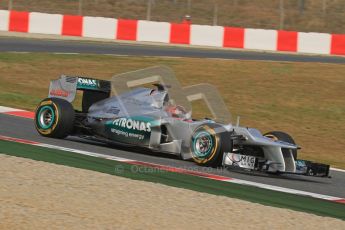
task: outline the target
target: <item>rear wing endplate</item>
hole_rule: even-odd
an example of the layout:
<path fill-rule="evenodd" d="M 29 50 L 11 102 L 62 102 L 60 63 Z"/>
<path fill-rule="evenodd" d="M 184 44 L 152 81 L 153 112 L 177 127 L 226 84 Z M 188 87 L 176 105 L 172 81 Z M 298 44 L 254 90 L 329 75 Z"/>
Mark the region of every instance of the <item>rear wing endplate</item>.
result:
<path fill-rule="evenodd" d="M 51 81 L 49 91 L 48 97 L 50 98 L 54 97 L 55 98 L 60 98 L 68 101 L 73 102 L 75 98 L 77 90 L 88 91 L 104 92 L 105 93 L 110 94 L 111 87 L 111 83 L 110 81 L 95 79 L 95 78 L 79 76 L 70 76 L 62 75 L 59 79 Z"/>

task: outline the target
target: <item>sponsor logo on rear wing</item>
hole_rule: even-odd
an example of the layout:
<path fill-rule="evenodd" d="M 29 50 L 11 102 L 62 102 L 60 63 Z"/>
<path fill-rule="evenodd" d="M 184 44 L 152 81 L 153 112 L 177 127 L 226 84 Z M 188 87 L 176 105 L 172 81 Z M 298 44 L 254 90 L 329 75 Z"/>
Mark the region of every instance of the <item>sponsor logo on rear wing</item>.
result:
<path fill-rule="evenodd" d="M 100 84 L 99 80 L 88 78 L 81 77 L 77 77 L 78 81 L 77 79 L 77 89 L 98 89 L 100 88 Z"/>
<path fill-rule="evenodd" d="M 77 90 L 93 90 L 106 92 L 110 92 L 110 85 L 111 87 L 110 81 L 94 79 L 94 78 L 80 76 L 76 76 L 77 80 Z"/>

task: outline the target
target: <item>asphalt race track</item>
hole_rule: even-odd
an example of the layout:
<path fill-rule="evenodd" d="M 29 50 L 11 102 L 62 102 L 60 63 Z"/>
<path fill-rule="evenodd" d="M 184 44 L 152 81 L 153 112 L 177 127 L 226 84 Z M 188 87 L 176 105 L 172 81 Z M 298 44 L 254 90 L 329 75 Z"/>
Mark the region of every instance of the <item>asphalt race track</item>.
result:
<path fill-rule="evenodd" d="M 249 175 L 245 173 L 231 172 L 225 169 L 214 169 L 197 166 L 192 162 L 179 160 L 174 156 L 158 154 L 159 153 L 136 152 L 131 149 L 129 151 L 124 147 L 109 146 L 101 144 L 89 143 L 81 139 L 75 138 L 68 138 L 64 140 L 47 138 L 40 136 L 35 129 L 33 120 L 29 119 L 16 117 L 4 114 L 0 114 L 0 135 L 2 135 L 19 138 L 76 149 L 116 156 L 135 160 L 148 162 L 176 167 L 182 167 L 186 169 L 195 170 L 240 179 L 288 188 L 344 198 L 345 196 L 345 172 L 331 171 L 332 178 L 318 178 L 292 175 L 278 176 L 269 176 L 264 174 L 260 175 Z"/>
<path fill-rule="evenodd" d="M 153 45 L 142 45 L 135 44 L 110 42 L 106 43 L 79 41 L 57 40 L 48 40 L 24 38 L 0 37 L 0 52 L 10 51 L 13 52 L 44 52 L 67 53 L 103 54 L 142 56 L 183 57 L 212 58 L 248 60 L 263 60 L 278 61 L 301 62 L 316 62 L 345 64 L 345 57 L 337 56 L 320 56 L 288 54 L 267 52 L 257 52 L 237 50 L 222 49 L 191 48 L 179 46 L 171 46 L 167 45 L 163 46 Z"/>

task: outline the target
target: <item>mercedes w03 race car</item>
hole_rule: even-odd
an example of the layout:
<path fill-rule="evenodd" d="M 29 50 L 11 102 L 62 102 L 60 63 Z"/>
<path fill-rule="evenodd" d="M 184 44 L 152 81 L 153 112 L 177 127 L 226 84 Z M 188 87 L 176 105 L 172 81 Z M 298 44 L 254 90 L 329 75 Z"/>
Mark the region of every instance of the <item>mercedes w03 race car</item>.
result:
<path fill-rule="evenodd" d="M 62 75 L 59 79 L 51 81 L 48 97 L 40 102 L 35 112 L 35 125 L 38 133 L 45 137 L 58 138 L 64 138 L 70 135 L 94 139 L 101 142 L 122 144 L 144 148 L 163 153 L 174 154 L 185 160 L 191 160 L 199 165 L 211 167 L 224 167 L 278 174 L 297 174 L 311 176 L 325 177 L 329 176 L 329 165 L 298 159 L 298 153 L 299 147 L 289 134 L 279 131 L 274 131 L 263 134 L 258 130 L 253 128 L 243 127 L 229 123 L 221 123 L 208 118 L 196 120 L 191 117 L 191 113 L 186 111 L 184 107 L 176 104 L 170 97 L 168 86 L 158 83 L 151 87 L 136 87 L 117 95 L 112 95 L 112 84 L 116 84 L 116 81 L 108 81 L 85 77 Z M 78 91 L 82 91 L 82 104 L 79 110 L 73 108 L 72 104 Z"/>

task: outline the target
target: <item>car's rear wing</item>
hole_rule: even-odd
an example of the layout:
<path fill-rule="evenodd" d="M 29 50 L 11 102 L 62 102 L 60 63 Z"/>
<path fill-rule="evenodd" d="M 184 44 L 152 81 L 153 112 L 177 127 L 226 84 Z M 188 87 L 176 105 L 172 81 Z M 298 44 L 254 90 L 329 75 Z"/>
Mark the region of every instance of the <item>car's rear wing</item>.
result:
<path fill-rule="evenodd" d="M 48 97 L 52 97 L 59 98 L 69 101 L 71 104 L 75 100 L 77 89 L 83 91 L 83 97 L 82 101 L 83 107 L 83 112 L 87 112 L 88 108 L 94 103 L 98 101 L 109 97 L 111 90 L 111 83 L 110 81 L 95 79 L 95 78 L 80 76 L 70 76 L 62 75 L 59 79 L 51 81 L 49 91 Z"/>

